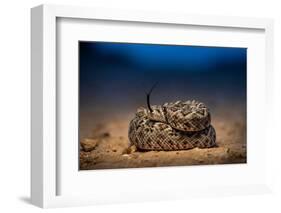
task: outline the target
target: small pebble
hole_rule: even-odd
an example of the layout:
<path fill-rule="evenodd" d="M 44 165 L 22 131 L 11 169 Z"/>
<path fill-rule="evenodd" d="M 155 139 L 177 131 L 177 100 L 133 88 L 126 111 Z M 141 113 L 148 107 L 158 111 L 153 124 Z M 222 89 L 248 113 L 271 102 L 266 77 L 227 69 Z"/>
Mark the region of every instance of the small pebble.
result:
<path fill-rule="evenodd" d="M 110 133 L 106 132 L 101 135 L 104 137 L 110 137 Z"/>
<path fill-rule="evenodd" d="M 89 152 L 95 149 L 98 144 L 100 141 L 97 139 L 91 139 L 87 138 L 83 140 L 80 143 L 81 146 L 84 151 Z"/>

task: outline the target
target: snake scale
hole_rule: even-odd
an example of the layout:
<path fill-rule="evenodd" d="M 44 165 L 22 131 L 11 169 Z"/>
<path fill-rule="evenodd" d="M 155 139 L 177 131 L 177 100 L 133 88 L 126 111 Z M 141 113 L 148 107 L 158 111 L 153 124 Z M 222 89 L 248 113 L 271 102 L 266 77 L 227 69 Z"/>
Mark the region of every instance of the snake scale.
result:
<path fill-rule="evenodd" d="M 191 149 L 196 147 L 201 148 L 208 148 L 216 146 L 216 134 L 215 130 L 211 124 L 211 118 L 209 110 L 204 104 L 196 101 L 179 101 L 158 106 L 150 106 L 149 101 L 149 93 L 148 95 L 148 108 L 139 108 L 135 116 L 131 121 L 129 125 L 128 137 L 131 144 L 136 146 L 140 150 L 170 151 Z"/>

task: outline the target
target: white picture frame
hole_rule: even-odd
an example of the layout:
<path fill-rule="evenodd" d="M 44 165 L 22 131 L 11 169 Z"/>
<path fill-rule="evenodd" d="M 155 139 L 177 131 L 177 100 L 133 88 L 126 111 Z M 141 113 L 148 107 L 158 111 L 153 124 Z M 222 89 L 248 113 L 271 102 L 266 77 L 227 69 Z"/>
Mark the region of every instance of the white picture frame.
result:
<path fill-rule="evenodd" d="M 130 184 L 124 185 L 111 191 L 106 189 L 103 193 L 98 187 L 95 194 L 73 193 L 60 194 L 60 185 L 66 179 L 61 179 L 60 174 L 67 166 L 59 162 L 61 158 L 57 142 L 58 138 L 57 125 L 59 96 L 57 92 L 60 82 L 57 77 L 58 61 L 57 57 L 58 43 L 58 22 L 61 18 L 71 20 L 90 20 L 117 21 L 120 25 L 124 22 L 149 24 L 150 23 L 171 26 L 182 26 L 217 27 L 228 31 L 237 30 L 255 30 L 260 31 L 264 34 L 260 41 L 264 42 L 261 55 L 264 67 L 261 68 L 256 81 L 250 76 L 255 82 L 251 85 L 256 88 L 261 82 L 264 87 L 259 87 L 259 91 L 264 95 L 264 105 L 258 110 L 270 109 L 272 108 L 273 72 L 273 21 L 269 19 L 232 17 L 223 17 L 180 14 L 163 14 L 150 12 L 87 8 L 70 6 L 42 5 L 31 9 L 31 22 L 32 28 L 31 32 L 32 80 L 32 116 L 31 120 L 32 126 L 31 161 L 31 200 L 33 204 L 44 208 L 51 207 L 85 205 L 104 203 L 129 202 L 135 202 L 147 200 L 159 200 L 206 196 L 261 193 L 271 192 L 269 153 L 263 154 L 264 165 L 254 170 L 259 174 L 265 174 L 254 182 L 240 180 L 232 184 L 227 182 L 210 186 L 194 183 L 194 187 L 174 185 L 165 185 L 162 181 L 156 187 L 148 186 L 151 191 L 147 194 L 137 187 L 133 190 Z M 186 167 L 179 168 L 138 169 L 133 172 L 126 170 L 116 172 L 110 171 L 95 173 L 90 172 L 91 178 L 98 175 L 101 180 L 115 176 L 120 179 L 132 175 L 136 178 L 141 175 L 144 179 L 159 177 L 174 179 L 180 174 L 184 174 Z M 226 168 L 218 167 L 214 169 L 203 168 L 198 174 L 204 175 L 208 172 L 233 174 L 240 171 L 240 165 Z M 267 147 L 270 142 L 272 119 L 269 110 L 263 119 L 267 129 L 262 135 Z M 70 177 L 66 187 L 73 187 L 69 191 L 77 191 L 75 180 Z M 252 102 L 248 107 L 248 111 L 252 109 L 257 100 L 253 98 Z M 174 175 L 163 176 L 166 172 L 173 171 Z M 253 131 L 259 130 L 260 126 L 252 126 Z M 83 178 L 79 181 L 88 182 L 89 178 Z M 242 169 L 247 170 L 251 166 L 246 166 Z M 255 61 L 251 61 L 254 67 Z"/>

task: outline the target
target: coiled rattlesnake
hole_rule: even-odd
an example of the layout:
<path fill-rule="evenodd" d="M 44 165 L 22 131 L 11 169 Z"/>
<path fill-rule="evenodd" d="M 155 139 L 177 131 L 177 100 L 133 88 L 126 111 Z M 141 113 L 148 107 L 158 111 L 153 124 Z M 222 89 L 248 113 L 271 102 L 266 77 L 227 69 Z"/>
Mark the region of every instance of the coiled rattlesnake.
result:
<path fill-rule="evenodd" d="M 157 106 L 147 107 L 150 109 L 143 108 L 139 108 L 135 116 L 131 121 L 129 125 L 129 134 L 128 134 L 131 145 L 135 145 L 139 150 L 180 150 L 189 149 L 197 147 L 202 148 L 208 148 L 216 146 L 216 134 L 214 129 L 211 125 L 211 117 L 208 108 L 202 103 L 195 101 L 185 101 L 187 102 L 178 101 L 174 103 L 167 103 L 162 106 Z"/>

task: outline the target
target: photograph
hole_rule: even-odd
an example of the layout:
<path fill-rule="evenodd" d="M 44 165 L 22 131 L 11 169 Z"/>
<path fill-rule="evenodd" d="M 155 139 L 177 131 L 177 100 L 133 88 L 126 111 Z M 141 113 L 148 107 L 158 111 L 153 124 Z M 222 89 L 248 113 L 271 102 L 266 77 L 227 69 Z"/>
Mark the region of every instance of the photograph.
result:
<path fill-rule="evenodd" d="M 78 42 L 79 80 L 79 136 L 78 140 L 79 150 L 79 170 L 115 169 L 178 166 L 233 164 L 247 164 L 247 48 L 237 47 L 199 46 L 191 44 L 180 44 L 133 43 L 100 41 L 80 41 Z"/>

